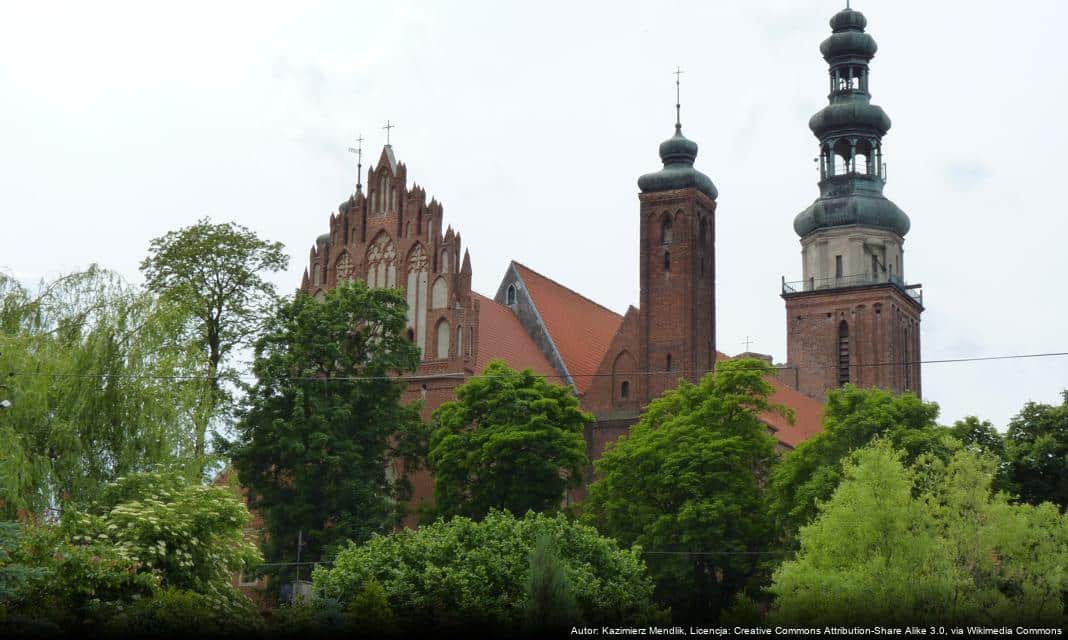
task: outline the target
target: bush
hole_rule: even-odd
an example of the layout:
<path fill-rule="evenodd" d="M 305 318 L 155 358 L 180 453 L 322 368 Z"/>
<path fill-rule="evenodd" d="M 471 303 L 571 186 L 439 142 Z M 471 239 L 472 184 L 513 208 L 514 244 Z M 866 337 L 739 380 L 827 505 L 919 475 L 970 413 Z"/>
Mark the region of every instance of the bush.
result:
<path fill-rule="evenodd" d="M 528 599 L 527 586 L 531 555 L 539 538 L 546 538 L 559 552 L 566 578 L 576 602 L 578 622 L 623 624 L 629 621 L 650 623 L 662 619 L 651 603 L 652 585 L 638 547 L 623 549 L 591 527 L 570 522 L 563 515 L 549 516 L 530 512 L 520 519 L 506 512 L 493 511 L 480 523 L 461 517 L 435 523 L 416 530 L 376 536 L 362 546 L 352 544 L 338 553 L 333 569 L 318 568 L 312 576 L 317 596 L 353 603 L 373 580 L 383 588 L 391 610 L 408 630 L 449 627 L 521 628 Z"/>

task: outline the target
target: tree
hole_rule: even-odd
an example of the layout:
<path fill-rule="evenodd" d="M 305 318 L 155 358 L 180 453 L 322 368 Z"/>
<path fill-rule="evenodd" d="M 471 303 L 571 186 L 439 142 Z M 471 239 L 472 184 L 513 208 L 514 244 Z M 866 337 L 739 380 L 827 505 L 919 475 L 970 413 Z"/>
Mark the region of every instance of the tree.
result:
<path fill-rule="evenodd" d="M 351 603 L 373 581 L 381 585 L 402 632 L 464 628 L 465 632 L 521 628 L 528 600 L 527 582 L 530 569 L 530 556 L 540 538 L 548 539 L 557 551 L 577 606 L 577 617 L 571 624 L 655 624 L 661 617 L 651 605 L 652 586 L 638 548 L 621 549 L 616 541 L 599 534 L 594 528 L 569 521 L 563 514 L 548 515 L 529 512 L 521 519 L 501 511 L 494 511 L 478 522 L 459 516 L 411 530 L 373 537 L 363 545 L 351 544 L 338 553 L 331 568 L 317 568 L 312 578 L 317 596 Z"/>
<path fill-rule="evenodd" d="M 786 454 L 771 475 L 769 489 L 771 500 L 770 511 L 785 539 L 792 543 L 799 528 L 816 517 L 818 502 L 829 499 L 843 476 L 843 460 L 852 452 L 866 445 L 879 436 L 886 437 L 895 447 L 905 450 L 909 460 L 914 460 L 924 453 L 931 452 L 946 460 L 951 455 L 952 445 L 946 438 L 949 432 L 936 424 L 939 410 L 937 403 L 924 402 L 911 393 L 900 395 L 881 389 L 863 389 L 848 385 L 841 389 L 829 391 L 826 404 L 823 430 Z"/>
<path fill-rule="evenodd" d="M 208 424 L 228 396 L 219 381 L 233 372 L 226 368 L 227 359 L 236 349 L 248 345 L 257 333 L 263 320 L 276 301 L 274 285 L 263 278 L 265 274 L 285 269 L 289 263 L 282 244 L 261 239 L 251 230 L 233 223 L 213 224 L 207 217 L 194 224 L 152 240 L 148 256 L 140 264 L 148 288 L 181 307 L 189 316 L 188 327 L 201 355 L 208 386 L 196 416 L 195 453 L 200 456 L 205 455 Z"/>
<path fill-rule="evenodd" d="M 456 400 L 444 403 L 434 412 L 428 464 L 435 477 L 435 506 L 438 513 L 447 516 L 459 514 L 475 518 L 483 517 L 492 508 L 501 508 L 520 513 L 530 510 L 545 511 L 557 508 L 568 489 L 581 486 L 583 469 L 588 462 L 582 429 L 594 418 L 581 410 L 577 399 L 568 387 L 550 384 L 530 370 L 515 372 L 502 361 L 494 360 L 482 374 L 456 389 Z"/>
<path fill-rule="evenodd" d="M 305 545 L 301 560 L 320 560 L 332 545 L 348 540 L 365 541 L 372 533 L 390 531 L 399 521 L 409 486 L 403 472 L 392 479 L 386 472 L 396 462 L 407 468 L 418 463 L 410 441 L 424 436 L 417 406 L 400 403 L 405 384 L 390 376 L 414 370 L 419 362 L 419 348 L 401 335 L 406 326 L 406 307 L 401 292 L 368 288 L 361 282 L 339 284 L 321 301 L 301 293 L 280 307 L 257 342 L 254 369 L 257 378 L 237 426 L 238 437 L 226 446 L 241 484 L 249 489 L 249 506 L 262 514 L 269 532 L 263 545 L 271 560 L 294 560 L 299 538 Z"/>
<path fill-rule="evenodd" d="M 771 528 L 767 517 L 763 481 L 776 459 L 775 442 L 758 416 L 765 411 L 787 411 L 768 402 L 771 386 L 764 378 L 772 374 L 772 367 L 756 359 L 723 361 L 696 385 L 680 380 L 679 385 L 652 402 L 630 433 L 611 445 L 596 465 L 597 480 L 590 486 L 586 507 L 590 523 L 625 544 L 638 544 L 662 554 L 654 566 L 658 600 L 671 606 L 676 618 L 689 621 L 713 620 L 760 567 L 756 554 L 769 548 Z"/>
<path fill-rule="evenodd" d="M 1058 505 L 1062 510 L 1068 508 L 1068 389 L 1062 393 L 1063 401 L 1060 407 L 1030 402 L 1010 421 L 1005 440 L 1010 479 L 1022 500 L 1032 504 L 1048 501 Z"/>
<path fill-rule="evenodd" d="M 526 630 L 531 633 L 559 632 L 568 628 L 578 619 L 577 604 L 567 579 L 566 566 L 553 546 L 552 540 L 543 535 L 535 543 L 534 550 L 530 555 L 528 575 L 526 585 L 525 622 Z"/>
<path fill-rule="evenodd" d="M 162 464 L 193 463 L 194 429 L 191 417 L 202 400 L 199 385 L 186 379 L 194 368 L 192 353 L 178 337 L 185 315 L 172 305 L 125 283 L 118 275 L 95 267 L 42 283 L 34 294 L 11 279 L 0 275 L 0 370 L 4 375 L 4 399 L 12 402 L 0 415 L 0 518 L 13 519 L 21 510 L 36 514 L 90 503 L 105 484 L 122 475 Z"/>
<path fill-rule="evenodd" d="M 1048 503 L 1039 507 L 1009 504 L 1006 493 L 993 494 L 994 461 L 965 450 L 957 453 L 946 463 L 927 453 L 910 469 L 904 462 L 906 454 L 883 439 L 853 454 L 844 464 L 844 478 L 828 501 L 820 504 L 817 520 L 801 529 L 799 555 L 776 569 L 770 590 L 776 597 L 774 623 L 811 626 L 842 624 L 1007 624 L 1024 622 L 1037 625 L 1063 623 L 1062 593 L 1068 585 L 1064 568 L 1068 558 L 1068 519 Z"/>

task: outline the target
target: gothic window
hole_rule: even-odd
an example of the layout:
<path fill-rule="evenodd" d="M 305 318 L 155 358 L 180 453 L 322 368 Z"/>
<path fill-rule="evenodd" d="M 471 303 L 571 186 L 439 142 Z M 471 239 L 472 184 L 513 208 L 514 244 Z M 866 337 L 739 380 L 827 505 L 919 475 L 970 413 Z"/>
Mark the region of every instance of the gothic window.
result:
<path fill-rule="evenodd" d="M 435 282 L 432 289 L 432 299 L 431 308 L 436 309 L 447 308 L 448 288 L 444 277 L 438 277 Z"/>
<path fill-rule="evenodd" d="M 350 279 L 354 269 L 348 253 L 347 252 L 342 254 L 337 261 L 336 266 L 336 281 L 339 282 L 343 280 Z"/>
<path fill-rule="evenodd" d="M 382 232 L 375 238 L 368 250 L 367 257 L 367 283 L 370 288 L 396 288 L 396 253 L 394 244 L 388 234 Z"/>
<path fill-rule="evenodd" d="M 665 250 L 663 264 L 665 273 L 670 271 L 670 252 Z"/>
<path fill-rule="evenodd" d="M 322 273 L 320 265 L 318 263 L 313 266 L 313 285 L 319 286 L 322 282 Z"/>
<path fill-rule="evenodd" d="M 673 224 L 670 215 L 665 215 L 661 228 L 661 240 L 662 244 L 670 244 L 673 240 Z"/>
<path fill-rule="evenodd" d="M 621 399 L 625 399 L 629 398 L 630 389 L 630 385 L 629 381 L 624 380 L 621 384 L 620 389 L 620 395 Z"/>
<path fill-rule="evenodd" d="M 447 359 L 449 355 L 450 337 L 450 327 L 447 319 L 441 319 L 437 325 L 436 348 L 436 355 L 437 359 Z"/>
<path fill-rule="evenodd" d="M 441 273 L 449 273 L 450 269 L 449 249 L 444 249 L 441 254 Z"/>
<path fill-rule="evenodd" d="M 414 329 L 415 341 L 422 353 L 425 345 L 428 277 L 428 261 L 426 253 L 421 244 L 416 244 L 409 253 L 407 264 L 407 279 L 406 296 L 408 307 L 408 326 Z"/>
<path fill-rule="evenodd" d="M 517 304 L 517 293 L 516 288 L 514 284 L 510 284 L 507 289 L 506 296 L 506 304 L 510 306 Z"/>
<path fill-rule="evenodd" d="M 463 328 L 461 324 L 457 329 L 456 334 L 456 351 L 458 356 L 463 356 Z"/>
<path fill-rule="evenodd" d="M 848 326 L 845 320 L 842 320 L 839 325 L 839 338 L 838 343 L 839 347 L 838 362 L 838 383 L 840 387 L 850 381 L 850 364 L 849 341 L 849 333 Z"/>

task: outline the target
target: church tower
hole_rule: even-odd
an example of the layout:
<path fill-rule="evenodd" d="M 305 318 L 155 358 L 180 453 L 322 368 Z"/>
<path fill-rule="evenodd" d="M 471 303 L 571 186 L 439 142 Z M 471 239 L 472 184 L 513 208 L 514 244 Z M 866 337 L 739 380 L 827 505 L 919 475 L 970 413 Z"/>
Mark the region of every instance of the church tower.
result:
<path fill-rule="evenodd" d="M 706 371 L 712 370 L 715 360 L 715 300 L 714 219 L 717 191 L 709 177 L 694 168 L 698 145 L 682 135 L 677 106 L 677 119 L 674 136 L 660 144 L 659 153 L 663 166 L 662 170 L 640 176 L 640 250 L 639 369 L 649 373 L 642 404 L 675 387 L 680 376 L 695 382 Z"/>
<path fill-rule="evenodd" d="M 924 308 L 919 284 L 906 284 L 903 256 L 904 237 L 910 229 L 909 217 L 882 194 L 886 179 L 882 140 L 892 124 L 883 110 L 870 102 L 869 63 L 878 49 L 875 40 L 864 31 L 868 23 L 862 13 L 846 8 L 831 19 L 832 34 L 819 47 L 829 65 L 830 103 L 811 118 L 808 126 L 819 141 L 820 197 L 794 219 L 794 228 L 801 240 L 803 281 L 782 283 L 782 296 L 786 302 L 788 366 L 781 374 L 782 380 L 809 396 L 822 400 L 828 390 L 846 384 L 920 393 L 920 316 Z"/>

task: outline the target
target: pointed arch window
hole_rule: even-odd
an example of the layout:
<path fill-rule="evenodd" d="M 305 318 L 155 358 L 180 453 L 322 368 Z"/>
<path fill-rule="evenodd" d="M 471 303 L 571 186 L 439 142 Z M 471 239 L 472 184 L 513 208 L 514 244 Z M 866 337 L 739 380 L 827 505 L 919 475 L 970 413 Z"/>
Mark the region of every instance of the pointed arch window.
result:
<path fill-rule="evenodd" d="M 383 232 L 378 235 L 368 249 L 367 258 L 367 283 L 370 288 L 396 288 L 396 252 L 394 244 L 388 234 Z"/>
<path fill-rule="evenodd" d="M 506 294 L 506 304 L 510 306 L 517 304 L 517 293 L 516 288 L 514 284 L 510 284 L 507 289 Z"/>
<path fill-rule="evenodd" d="M 354 269 L 349 255 L 346 251 L 338 260 L 336 264 L 336 281 L 339 282 L 351 278 Z"/>
<path fill-rule="evenodd" d="M 456 332 L 456 351 L 458 356 L 463 356 L 463 329 L 462 325 L 459 325 Z"/>
<path fill-rule="evenodd" d="M 671 244 L 673 241 L 673 224 L 670 215 L 665 215 L 661 227 L 661 240 L 662 244 Z"/>
<path fill-rule="evenodd" d="M 850 382 L 850 362 L 849 339 L 849 331 L 847 322 L 843 320 L 839 323 L 838 342 L 839 349 L 838 358 L 838 385 L 842 386 Z"/>
<path fill-rule="evenodd" d="M 425 344 L 428 283 L 428 257 L 421 244 L 416 244 L 408 254 L 406 297 L 408 308 L 408 326 L 414 329 L 415 341 L 422 354 Z"/>
<path fill-rule="evenodd" d="M 621 383 L 620 390 L 620 395 L 621 399 L 628 399 L 630 392 L 630 385 L 629 381 L 625 380 Z"/>
<path fill-rule="evenodd" d="M 448 359 L 449 355 L 450 337 L 450 327 L 447 319 L 441 319 L 437 325 L 436 348 L 436 355 L 437 359 Z"/>

